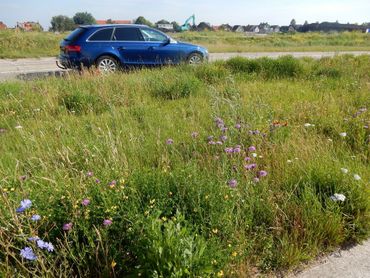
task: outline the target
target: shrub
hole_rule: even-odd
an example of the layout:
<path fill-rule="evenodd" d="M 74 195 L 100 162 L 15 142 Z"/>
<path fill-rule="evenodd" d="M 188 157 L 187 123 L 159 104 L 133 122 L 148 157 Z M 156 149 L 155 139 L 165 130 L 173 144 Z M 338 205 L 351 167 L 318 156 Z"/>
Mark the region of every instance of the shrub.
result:
<path fill-rule="evenodd" d="M 70 112 L 78 114 L 82 114 L 90 112 L 101 113 L 107 110 L 107 106 L 102 101 L 99 96 L 79 91 L 74 91 L 76 92 L 67 93 L 61 96 L 59 102 L 62 105 Z"/>

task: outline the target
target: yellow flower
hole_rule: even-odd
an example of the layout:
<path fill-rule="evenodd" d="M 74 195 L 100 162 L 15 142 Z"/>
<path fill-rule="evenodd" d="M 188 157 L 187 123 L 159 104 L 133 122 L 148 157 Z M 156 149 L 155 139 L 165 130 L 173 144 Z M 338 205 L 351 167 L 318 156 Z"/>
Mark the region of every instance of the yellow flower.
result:
<path fill-rule="evenodd" d="M 165 222 L 167 221 L 167 218 L 166 217 L 162 217 L 162 221 Z"/>
<path fill-rule="evenodd" d="M 212 232 L 215 234 L 219 233 L 218 232 L 218 229 L 216 228 L 211 230 L 213 231 Z"/>
<path fill-rule="evenodd" d="M 226 194 L 224 197 L 225 200 L 228 200 L 229 198 L 228 194 L 227 196 Z"/>
<path fill-rule="evenodd" d="M 114 268 L 115 267 L 117 263 L 113 260 L 111 264 L 111 267 Z"/>
<path fill-rule="evenodd" d="M 224 275 L 224 274 L 223 270 L 221 270 L 217 273 L 217 277 L 223 277 Z"/>
<path fill-rule="evenodd" d="M 145 216 L 149 215 L 149 211 L 145 211 L 144 214 Z"/>
<path fill-rule="evenodd" d="M 234 251 L 232 254 L 233 257 L 235 257 L 239 254 L 238 253 Z"/>
<path fill-rule="evenodd" d="M 153 205 L 154 204 L 156 200 L 155 199 L 151 199 L 153 200 L 150 200 L 150 204 Z"/>

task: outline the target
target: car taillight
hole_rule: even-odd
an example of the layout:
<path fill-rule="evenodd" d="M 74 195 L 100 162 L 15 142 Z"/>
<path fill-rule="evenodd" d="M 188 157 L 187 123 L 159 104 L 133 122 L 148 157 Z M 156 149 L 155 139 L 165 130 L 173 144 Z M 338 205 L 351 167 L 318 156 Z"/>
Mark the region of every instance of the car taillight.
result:
<path fill-rule="evenodd" d="M 81 50 L 81 46 L 75 45 L 69 45 L 65 46 L 65 51 L 68 52 L 80 52 Z"/>

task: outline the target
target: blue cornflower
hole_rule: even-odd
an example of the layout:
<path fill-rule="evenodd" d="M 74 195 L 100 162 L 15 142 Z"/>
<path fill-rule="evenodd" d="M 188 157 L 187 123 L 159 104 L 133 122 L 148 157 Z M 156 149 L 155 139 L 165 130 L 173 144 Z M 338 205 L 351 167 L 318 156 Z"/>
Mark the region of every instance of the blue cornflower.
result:
<path fill-rule="evenodd" d="M 17 213 L 21 213 L 24 212 L 24 211 L 32 206 L 32 201 L 28 199 L 25 199 L 21 201 L 21 203 L 20 208 L 19 206 L 16 210 Z"/>
<path fill-rule="evenodd" d="M 54 251 L 54 247 L 52 243 L 46 242 L 42 240 L 37 240 L 36 245 L 37 243 L 37 246 L 41 249 L 45 249 L 49 251 L 49 252 L 53 252 Z"/>
<path fill-rule="evenodd" d="M 32 237 L 28 238 L 28 241 L 33 242 L 39 240 L 39 237 L 35 236 L 37 237 Z"/>
<path fill-rule="evenodd" d="M 26 247 L 20 251 L 20 255 L 24 258 L 28 260 L 31 260 L 32 261 L 37 259 L 37 257 L 34 253 L 32 249 L 33 248 L 27 247 Z"/>
<path fill-rule="evenodd" d="M 31 219 L 31 220 L 35 222 L 40 220 L 41 218 L 41 216 L 36 214 L 32 216 Z"/>

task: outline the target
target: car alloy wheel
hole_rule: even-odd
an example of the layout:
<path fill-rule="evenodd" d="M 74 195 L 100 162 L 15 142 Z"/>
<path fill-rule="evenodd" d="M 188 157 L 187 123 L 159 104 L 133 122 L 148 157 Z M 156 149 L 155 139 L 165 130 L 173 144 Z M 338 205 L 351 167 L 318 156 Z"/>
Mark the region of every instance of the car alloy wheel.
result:
<path fill-rule="evenodd" d="M 192 53 L 188 59 L 188 63 L 191 65 L 197 65 L 202 63 L 203 61 L 203 59 L 201 55 L 197 53 L 193 53 L 193 55 Z"/>
<path fill-rule="evenodd" d="M 106 56 L 100 58 L 97 63 L 98 70 L 102 73 L 112 73 L 118 70 L 118 64 L 115 59 L 112 58 L 108 56 Z"/>

